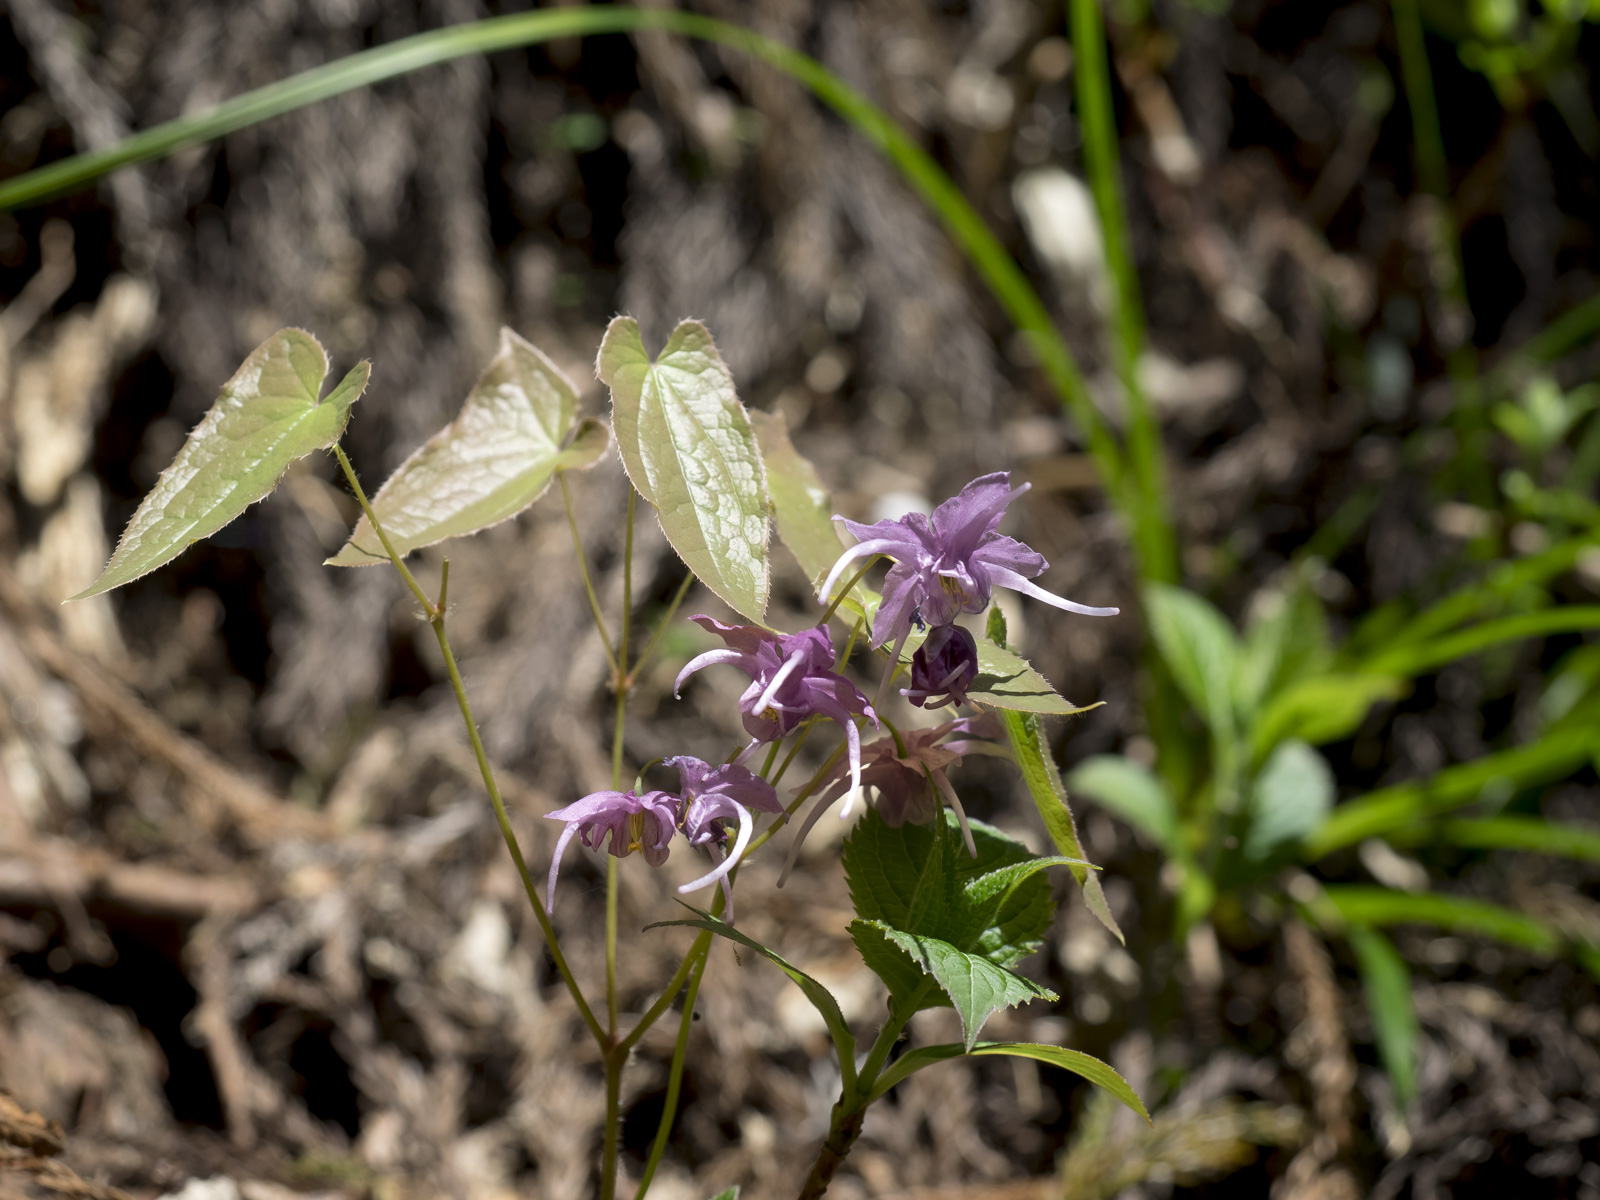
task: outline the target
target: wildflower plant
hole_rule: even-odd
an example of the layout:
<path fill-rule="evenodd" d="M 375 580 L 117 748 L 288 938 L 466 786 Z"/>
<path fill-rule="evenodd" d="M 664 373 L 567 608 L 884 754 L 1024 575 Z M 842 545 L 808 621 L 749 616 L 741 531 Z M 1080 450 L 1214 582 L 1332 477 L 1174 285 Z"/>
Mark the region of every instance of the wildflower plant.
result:
<path fill-rule="evenodd" d="M 369 500 L 339 442 L 370 375 L 362 362 L 323 398 L 329 362 L 318 340 L 300 329 L 279 330 L 248 357 L 133 516 L 101 578 L 80 596 L 100 594 L 156 569 L 269 494 L 290 463 L 318 449 L 333 452 L 364 514 L 331 566 L 394 565 L 433 628 L 504 840 L 561 977 L 599 1049 L 608 1096 L 599 1175 L 601 1197 L 616 1195 L 622 1070 L 643 1033 L 682 1000 L 668 1102 L 637 1192 L 646 1194 L 675 1116 L 687 1031 L 713 937 L 727 938 L 777 964 L 820 1012 L 834 1042 L 841 1084 L 827 1136 L 799 1194 L 820 1196 L 859 1134 L 866 1108 L 915 1071 L 957 1055 L 1015 1055 L 1062 1066 L 1102 1086 L 1143 1115 L 1141 1100 L 1109 1066 L 1065 1046 L 980 1041 L 985 1022 L 998 1009 L 1055 995 L 1016 968 L 1041 945 L 1055 907 L 1045 870 L 1068 867 L 1095 913 L 1120 937 L 1091 865 L 1084 860 L 1039 718 L 1079 712 L 1008 646 L 997 609 L 981 638 L 954 620 L 986 610 L 995 586 L 1010 587 L 1075 613 L 1108 614 L 1042 592 L 1043 558 L 997 529 L 1018 489 L 1003 472 L 981 477 L 931 514 L 868 526 L 839 520 L 859 540 L 842 546 L 813 469 L 793 448 L 780 421 L 747 413 L 705 326 L 685 320 L 652 359 L 632 319 L 616 318 L 600 347 L 597 372 L 611 390 L 610 422 L 578 413 L 577 389 L 544 354 L 509 330 L 455 420 L 410 456 Z M 577 569 L 610 663 L 615 712 L 611 786 L 544 815 L 563 824 L 540 895 L 500 795 L 447 634 L 449 559 L 442 560 L 436 596 L 424 589 L 405 561 L 410 551 L 514 517 L 557 483 L 573 517 L 565 473 L 595 465 L 614 441 L 630 482 L 622 609 L 613 627 L 596 596 L 574 518 Z M 631 585 L 632 525 L 639 497 L 655 507 L 664 535 L 691 572 L 661 620 L 665 629 L 696 578 L 748 623 L 688 618 L 723 642 L 682 666 L 676 688 L 701 671 L 733 667 L 750 677 L 737 709 L 748 739 L 716 763 L 681 754 L 660 764 L 678 774 L 677 787 L 624 786 L 628 700 L 662 630 L 636 652 Z M 843 844 L 856 948 L 889 990 L 888 1016 L 863 1052 L 834 997 L 818 982 L 732 924 L 739 867 L 782 835 L 791 867 L 802 837 L 842 799 L 841 817 L 867 805 Z M 681 853 L 706 853 L 708 869 L 679 892 L 716 888 L 709 908 L 663 913 L 657 925 L 695 929 L 680 966 L 632 1028 L 622 1028 L 616 979 L 619 869 L 626 858 L 659 868 L 682 837 Z M 606 855 L 605 1002 L 602 1009 L 570 967 L 551 921 L 562 863 L 577 844 Z M 1059 853 L 1042 857 L 966 814 L 950 774 L 975 752 L 1015 760 Z M 791 633 L 766 627 L 771 519 L 826 605 L 816 625 Z M 889 1061 L 916 1011 L 953 1006 L 964 1031 L 960 1043 L 913 1046 Z M 835 735 L 837 743 L 806 783 L 778 790 L 802 743 Z M 852 653 L 869 640 L 885 657 L 876 700 L 849 677 Z M 886 703 L 900 677 L 910 713 L 927 713 L 927 725 L 897 728 Z M 881 596 L 865 580 L 877 557 L 892 560 Z"/>

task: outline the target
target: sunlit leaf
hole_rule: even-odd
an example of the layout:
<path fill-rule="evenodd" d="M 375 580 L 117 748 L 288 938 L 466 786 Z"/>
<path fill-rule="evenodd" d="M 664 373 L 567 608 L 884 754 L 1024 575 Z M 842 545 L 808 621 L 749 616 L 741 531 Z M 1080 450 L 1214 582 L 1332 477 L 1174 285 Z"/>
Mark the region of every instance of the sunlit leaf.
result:
<path fill-rule="evenodd" d="M 1322 892 L 1344 921 L 1353 925 L 1385 926 L 1397 924 L 1427 924 L 1464 934 L 1480 935 L 1540 953 L 1555 954 L 1562 948 L 1564 939 L 1554 928 L 1535 917 L 1491 903 L 1430 892 L 1410 893 L 1372 885 L 1327 885 Z"/>
<path fill-rule="evenodd" d="M 1002 716 L 1016 761 L 1042 820 L 1059 852 L 1067 858 L 1085 859 L 1077 833 L 1067 794 L 1055 762 L 1044 739 L 1038 716 L 1030 713 L 1002 712 Z M 1126 941 L 1106 901 L 1097 873 L 1075 865 L 1071 870 L 1081 887 L 1088 908 L 1119 941 Z M 990 612 L 989 639 L 1002 644 L 1006 635 L 1004 619 L 997 607 Z"/>
<path fill-rule="evenodd" d="M 1303 741 L 1291 739 L 1278 744 L 1256 777 L 1251 793 L 1248 828 L 1243 845 L 1245 857 L 1260 862 L 1280 846 L 1303 838 L 1323 823 L 1332 807 L 1335 796 L 1335 781 L 1330 767 L 1319 753 Z"/>
<path fill-rule="evenodd" d="M 1145 589 L 1144 600 L 1148 623 L 1156 645 L 1181 690 L 1219 740 L 1232 740 L 1236 727 L 1235 689 L 1238 685 L 1240 645 L 1229 623 L 1213 605 L 1191 592 L 1169 585 L 1151 583 Z"/>
<path fill-rule="evenodd" d="M 769 592 L 767 479 L 756 439 L 730 373 L 705 326 L 695 321 L 681 321 L 654 362 L 643 346 L 636 320 L 618 316 L 609 325 L 598 357 L 597 372 L 612 392 L 614 432 L 623 462 L 635 489 L 656 508 L 663 531 L 681 558 L 715 594 L 750 620 L 761 620 Z"/>
<path fill-rule="evenodd" d="M 901 951 L 926 974 L 935 980 L 960 1017 L 967 1049 L 971 1049 L 988 1017 L 1000 1009 L 1037 999 L 1054 1000 L 1058 998 L 1050 989 L 995 964 L 984 957 L 964 951 L 938 938 L 897 930 L 878 922 L 871 922 L 881 936 Z M 851 923 L 851 931 L 868 922 L 858 920 Z"/>
<path fill-rule="evenodd" d="M 1069 774 L 1069 782 L 1074 791 L 1095 801 L 1147 834 L 1170 855 L 1182 854 L 1184 848 L 1176 804 L 1165 783 L 1146 767 L 1119 756 L 1095 755 L 1085 760 Z"/>
<path fill-rule="evenodd" d="M 790 439 L 786 420 L 781 413 L 750 412 L 765 468 L 777 533 L 806 574 L 814 590 L 819 587 L 844 549 L 832 520 L 832 503 L 811 462 L 797 452 Z"/>
<path fill-rule="evenodd" d="M 72 599 L 82 599 L 124 585 L 167 563 L 191 544 L 218 531 L 272 491 L 288 466 L 296 459 L 337 442 L 347 424 L 352 406 L 365 388 L 370 369 L 365 361 L 352 369 L 325 399 L 318 400 L 330 363 L 318 339 L 301 329 L 280 329 L 256 348 L 222 389 L 216 401 L 136 511 L 100 579 Z"/>
<path fill-rule="evenodd" d="M 1401 1108 L 1405 1108 L 1415 1097 L 1418 1026 L 1412 1000 L 1410 975 L 1405 963 L 1391 942 L 1380 933 L 1366 925 L 1352 924 L 1345 930 L 1360 969 L 1378 1048 Z"/>
<path fill-rule="evenodd" d="M 1254 752 L 1257 759 L 1264 759 L 1278 743 L 1286 738 L 1295 737 L 1312 744 L 1323 744 L 1349 736 L 1361 723 L 1372 706 L 1382 700 L 1400 698 L 1408 688 L 1406 681 L 1395 675 L 1349 672 L 1313 676 L 1294 683 L 1268 701 L 1258 718 L 1253 734 Z"/>
<path fill-rule="evenodd" d="M 543 353 L 508 328 L 502 328 L 499 351 L 474 385 L 457 417 L 404 461 L 372 498 L 372 508 L 398 554 L 477 531 L 514 516 L 543 495 L 558 470 L 591 466 L 604 451 L 608 435 L 603 422 L 591 417 L 574 431 L 578 393 L 571 382 Z M 387 553 L 364 515 L 343 549 L 328 563 L 340 566 L 361 566 L 387 561 Z"/>
<path fill-rule="evenodd" d="M 883 1072 L 874 1086 L 872 1098 L 876 1099 L 910 1075 L 929 1065 L 965 1055 L 975 1056 L 998 1055 L 1028 1058 L 1068 1070 L 1106 1090 L 1148 1122 L 1150 1117 L 1144 1104 L 1124 1078 L 1105 1062 L 1079 1051 L 1039 1043 L 981 1042 L 969 1049 L 960 1044 L 946 1044 L 914 1048 L 905 1053 Z"/>

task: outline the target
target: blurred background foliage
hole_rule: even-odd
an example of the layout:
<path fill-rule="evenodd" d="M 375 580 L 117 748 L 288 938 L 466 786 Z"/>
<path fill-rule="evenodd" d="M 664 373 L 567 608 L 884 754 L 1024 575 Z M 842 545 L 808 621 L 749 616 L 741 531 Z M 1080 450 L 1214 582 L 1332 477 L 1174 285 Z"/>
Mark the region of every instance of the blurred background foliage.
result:
<path fill-rule="evenodd" d="M 1125 612 L 1106 624 L 1011 611 L 1011 637 L 1071 701 L 1105 706 L 1050 730 L 1127 949 L 1076 905 L 1036 969 L 1065 999 L 1057 1012 L 1006 1014 L 1004 1035 L 1065 1042 L 1112 1059 L 1158 1113 L 1147 1131 L 1053 1071 L 960 1063 L 913 1079 L 867 1130 L 838 1194 L 1600 1197 L 1600 641 L 1600 323 L 1599 8 L 1573 0 L 1304 3 L 987 0 L 694 2 L 806 52 L 885 109 L 936 160 L 1036 291 L 1082 376 L 1078 392 L 996 297 L 889 162 L 787 78 L 736 53 L 653 33 L 568 40 L 440 67 L 253 127 L 44 205 L 1 215 L 0 532 L 0 1085 L 69 1126 L 68 1163 L 134 1191 L 225 1171 L 248 1198 L 281 1187 L 360 1194 L 585 1194 L 599 1075 L 568 1057 L 567 1012 L 521 916 L 428 643 L 387 572 L 324 572 L 354 513 L 326 462 L 306 462 L 272 502 L 119 597 L 54 609 L 99 570 L 107 544 L 244 351 L 285 322 L 316 330 L 342 367 L 370 355 L 377 370 L 348 442 L 359 466 L 381 477 L 451 413 L 508 322 L 582 377 L 609 314 L 635 314 L 653 346 L 682 315 L 706 319 L 752 406 L 782 412 L 844 512 L 864 519 L 940 498 L 980 471 L 1009 468 L 1035 484 L 1014 521 L 1052 561 L 1051 589 Z M 471 2 L 10 0 L 0 34 L 0 164 L 19 173 L 370 45 L 519 6 Z M 551 849 L 538 814 L 604 783 L 602 664 L 557 522 L 536 514 L 451 551 L 462 663 L 535 858 Z M 819 1035 L 765 975 L 727 965 L 707 1007 L 660 1194 L 780 1194 L 822 1127 L 828 1088 L 809 1071 Z M 879 1002 L 843 938 L 836 849 L 818 840 L 783 893 L 752 863 L 752 934 L 817 972 L 866 1018 Z M 721 740 L 667 695 L 687 637 L 648 686 L 629 757 L 718 752 Z M 602 591 L 619 588 L 620 476 L 576 481 Z M 972 765 L 961 782 L 969 811 L 1039 843 L 1031 802 L 1003 773 Z M 653 1137 L 668 1046 L 644 1044 L 630 1102 L 629 1153 Z M 664 605 L 681 576 L 651 530 L 646 594 Z M 638 878 L 623 917 L 644 925 L 672 882 Z M 647 947 L 626 969 L 644 1003 L 668 958 Z M 806 581 L 791 572 L 772 619 L 800 621 Z M 599 917 L 593 889 L 557 918 L 575 932 Z"/>

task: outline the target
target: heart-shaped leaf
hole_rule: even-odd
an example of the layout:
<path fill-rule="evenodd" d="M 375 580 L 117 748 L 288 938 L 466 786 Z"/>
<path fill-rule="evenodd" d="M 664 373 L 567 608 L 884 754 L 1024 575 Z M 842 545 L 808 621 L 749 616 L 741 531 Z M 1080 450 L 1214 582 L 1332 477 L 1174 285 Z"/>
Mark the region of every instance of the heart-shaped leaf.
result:
<path fill-rule="evenodd" d="M 364 361 L 349 372 L 326 399 L 318 400 L 329 368 L 327 354 L 314 336 L 300 329 L 288 328 L 278 331 L 256 348 L 222 389 L 216 401 L 135 512 L 103 573 L 92 586 L 70 599 L 87 598 L 129 583 L 170 561 L 191 544 L 218 531 L 272 491 L 288 466 L 296 459 L 336 443 L 345 428 L 353 405 L 366 386 L 371 366 Z"/>
<path fill-rule="evenodd" d="M 786 420 L 781 413 L 750 412 L 766 471 L 777 532 L 816 590 L 844 550 L 832 520 L 832 503 L 811 462 L 798 453 L 790 439 Z"/>
<path fill-rule="evenodd" d="M 637 321 L 619 316 L 609 325 L 598 356 L 597 373 L 612 391 L 614 429 L 620 454 L 633 486 L 656 508 L 663 533 L 686 564 L 716 594 L 744 617 L 759 621 L 765 610 L 769 589 L 767 479 L 756 437 L 728 370 L 703 323 L 681 321 L 654 362 L 643 347 Z"/>
<path fill-rule="evenodd" d="M 585 468 L 598 460 L 608 442 L 605 424 L 589 417 L 573 432 L 577 403 L 577 389 L 547 356 L 507 327 L 502 329 L 499 351 L 472 388 L 457 418 L 406 459 L 373 497 L 372 508 L 398 554 L 477 531 L 516 515 L 546 492 L 557 470 Z M 359 567 L 387 561 L 388 555 L 364 514 L 346 545 L 328 564 Z"/>

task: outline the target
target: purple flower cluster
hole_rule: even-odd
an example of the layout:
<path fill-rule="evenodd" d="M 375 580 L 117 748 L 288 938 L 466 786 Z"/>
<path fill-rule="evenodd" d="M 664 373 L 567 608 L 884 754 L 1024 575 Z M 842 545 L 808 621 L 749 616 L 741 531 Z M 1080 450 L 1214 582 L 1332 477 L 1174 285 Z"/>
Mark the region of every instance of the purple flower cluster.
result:
<path fill-rule="evenodd" d="M 1066 611 L 1095 616 L 1117 615 L 1118 609 L 1089 607 L 1046 592 L 1030 581 L 1048 568 L 1047 560 L 1022 542 L 997 533 L 1009 503 L 1028 489 L 1027 483 L 1012 489 L 1008 472 L 996 472 L 974 480 L 927 516 L 917 512 L 867 525 L 837 517 L 858 541 L 841 555 L 822 586 L 825 601 L 847 566 L 857 559 L 883 555 L 895 561 L 887 575 L 872 631 L 873 646 L 893 644 L 889 663 L 892 672 L 913 626 L 934 628 L 913 656 L 912 685 L 902 693 L 917 706 L 964 702 L 967 689 L 979 671 L 973 637 L 952 625 L 957 615 L 982 613 L 989 605 L 994 585 L 1006 587 Z"/>
<path fill-rule="evenodd" d="M 943 802 L 954 808 L 970 851 L 974 847 L 964 810 L 945 773 L 969 753 L 1005 754 L 994 718 L 981 715 L 883 737 L 863 747 L 857 720 L 881 724 L 873 702 L 836 670 L 836 654 L 825 624 L 790 635 L 701 616 L 689 618 L 725 643 L 687 662 L 676 679 L 675 694 L 692 674 L 715 665 L 735 666 L 750 678 L 738 706 L 750 743 L 730 761 L 716 767 L 687 755 L 665 760 L 680 773 L 679 791 L 602 791 L 546 816 L 565 823 L 550 868 L 546 907 L 552 907 L 561 857 L 573 838 L 620 858 L 637 851 L 654 867 L 664 863 L 675 834 L 710 852 L 714 869 L 678 889 L 684 893 L 720 882 L 732 917 L 730 873 L 751 845 L 755 812 L 783 813 L 773 786 L 744 765 L 756 748 L 794 734 L 806 721 L 823 718 L 841 726 L 849 753 L 814 784 L 822 793 L 793 840 L 785 877 L 804 838 L 821 814 L 843 796 L 845 817 L 865 785 L 876 789 L 878 813 L 891 825 L 930 822 Z M 912 659 L 909 686 L 900 692 L 915 706 L 932 708 L 964 704 L 979 675 L 978 643 L 955 619 L 987 609 L 995 586 L 1010 588 L 1059 608 L 1086 615 L 1114 615 L 1118 609 L 1086 607 L 1043 590 L 1030 581 L 1048 567 L 1043 557 L 1021 542 L 997 533 L 1009 503 L 1028 488 L 1011 488 L 1008 473 L 994 473 L 975 480 L 927 516 L 918 513 L 869 525 L 842 522 L 859 541 L 838 558 L 821 590 L 826 601 L 849 563 L 881 554 L 892 560 L 872 629 L 873 646 L 892 645 L 886 685 L 915 626 L 928 632 Z"/>
<path fill-rule="evenodd" d="M 711 765 L 694 757 L 680 756 L 665 762 L 679 770 L 680 786 L 678 794 L 661 791 L 636 792 L 602 791 L 546 815 L 547 819 L 566 822 L 553 855 L 547 883 L 546 909 L 551 912 L 561 859 L 567 846 L 576 835 L 590 849 L 604 848 L 614 857 L 623 858 L 637 850 L 652 867 L 666 862 L 674 833 L 682 831 L 691 846 L 705 846 L 719 862 L 712 871 L 678 889 L 684 894 L 720 881 L 731 911 L 732 898 L 727 875 L 743 855 L 753 833 L 752 809 L 774 813 L 783 812 L 773 787 L 741 764 Z M 723 851 L 729 835 L 723 823 L 736 821 L 738 830 L 732 850 Z"/>

